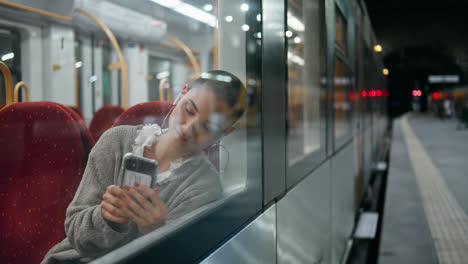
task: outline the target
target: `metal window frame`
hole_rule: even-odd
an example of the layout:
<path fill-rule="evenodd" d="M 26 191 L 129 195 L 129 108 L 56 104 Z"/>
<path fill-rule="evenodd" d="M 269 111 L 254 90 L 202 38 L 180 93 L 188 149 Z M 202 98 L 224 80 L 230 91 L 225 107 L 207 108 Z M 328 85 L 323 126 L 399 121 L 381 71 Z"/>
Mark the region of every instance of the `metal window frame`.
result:
<path fill-rule="evenodd" d="M 320 132 L 321 130 L 320 140 L 321 144 L 319 149 L 308 154 L 295 164 L 288 165 L 287 148 L 286 144 L 286 157 L 287 175 L 286 180 L 288 190 L 294 186 L 300 181 L 320 166 L 327 158 L 327 140 L 328 130 L 327 126 L 328 116 L 328 111 L 327 106 L 329 103 L 328 97 L 329 89 L 329 80 L 328 72 L 329 74 L 328 61 L 329 56 L 328 53 L 329 49 L 327 43 L 326 36 L 328 31 L 326 26 L 327 24 L 325 12 L 326 8 L 326 0 L 318 0 L 321 8 L 320 13 L 321 17 L 320 18 L 321 22 L 319 35 L 320 33 L 320 48 L 324 55 L 320 57 L 320 75 L 321 77 L 320 90 L 326 93 L 326 99 L 320 101 Z M 288 110 L 287 101 L 287 92 L 286 95 L 286 114 Z M 288 81 L 286 78 L 285 90 L 287 91 Z M 287 12 L 287 3 L 285 6 L 285 12 Z M 287 144 L 288 139 L 286 135 L 285 139 Z M 328 80 L 323 83 L 322 80 Z M 287 49 L 287 41 L 286 43 L 286 51 Z"/>

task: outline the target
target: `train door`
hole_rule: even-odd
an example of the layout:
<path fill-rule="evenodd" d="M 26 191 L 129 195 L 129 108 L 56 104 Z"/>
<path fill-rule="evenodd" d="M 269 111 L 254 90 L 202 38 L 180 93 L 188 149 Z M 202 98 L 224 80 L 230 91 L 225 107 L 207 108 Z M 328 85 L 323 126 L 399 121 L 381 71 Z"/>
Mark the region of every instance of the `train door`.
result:
<path fill-rule="evenodd" d="M 0 60 L 8 66 L 11 72 L 13 85 L 14 84 L 21 80 L 21 52 L 20 46 L 21 40 L 20 33 L 16 30 L 12 28 L 0 26 Z M 0 106 L 6 104 L 4 80 L 4 76 L 0 74 Z M 20 102 L 21 100 L 21 93 L 20 95 Z"/>
<path fill-rule="evenodd" d="M 151 101 L 167 101 L 173 99 L 172 86 L 172 64 L 171 60 L 155 56 L 149 56 L 148 67 L 148 99 Z"/>

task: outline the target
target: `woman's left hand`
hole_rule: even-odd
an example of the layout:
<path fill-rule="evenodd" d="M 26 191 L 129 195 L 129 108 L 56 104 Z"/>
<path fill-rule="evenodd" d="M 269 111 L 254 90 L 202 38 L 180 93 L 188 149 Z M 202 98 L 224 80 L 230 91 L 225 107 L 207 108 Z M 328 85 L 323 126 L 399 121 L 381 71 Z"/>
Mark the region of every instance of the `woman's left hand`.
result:
<path fill-rule="evenodd" d="M 158 197 L 159 188 L 153 189 L 141 184 L 135 184 L 135 187 L 124 186 L 123 188 L 127 195 L 122 198 L 126 208 L 125 212 L 126 216 L 136 223 L 141 233 L 147 233 L 153 230 L 157 226 L 163 222 L 167 214 L 167 208 L 163 201 Z"/>

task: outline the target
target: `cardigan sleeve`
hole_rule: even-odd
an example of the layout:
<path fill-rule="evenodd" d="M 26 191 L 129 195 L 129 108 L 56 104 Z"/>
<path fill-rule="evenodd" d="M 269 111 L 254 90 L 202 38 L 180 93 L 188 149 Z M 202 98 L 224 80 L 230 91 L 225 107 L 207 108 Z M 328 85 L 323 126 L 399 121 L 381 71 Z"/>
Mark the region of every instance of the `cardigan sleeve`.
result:
<path fill-rule="evenodd" d="M 91 151 L 84 174 L 73 200 L 66 211 L 65 230 L 69 241 L 82 257 L 91 257 L 99 255 L 106 251 L 126 242 L 132 239 L 131 223 L 121 224 L 111 223 L 104 219 L 101 214 L 101 208 L 102 196 L 109 185 L 115 184 L 118 175 L 114 175 L 120 170 L 116 166 L 120 167 L 123 147 L 125 141 L 125 137 L 129 137 L 128 128 L 122 127 L 117 127 L 111 129 L 104 133 Z"/>

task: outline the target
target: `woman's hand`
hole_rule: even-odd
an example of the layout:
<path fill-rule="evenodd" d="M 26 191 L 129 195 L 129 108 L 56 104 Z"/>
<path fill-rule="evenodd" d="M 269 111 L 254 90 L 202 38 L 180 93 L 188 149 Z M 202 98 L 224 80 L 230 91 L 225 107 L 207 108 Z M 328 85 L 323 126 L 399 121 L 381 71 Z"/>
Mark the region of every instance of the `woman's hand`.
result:
<path fill-rule="evenodd" d="M 114 185 L 111 185 L 106 188 L 106 192 L 102 196 L 103 200 L 101 204 L 101 213 L 103 218 L 111 222 L 118 223 L 127 223 L 129 219 L 126 215 L 125 204 L 122 198 L 126 195 L 124 190 L 119 187 Z"/>
<path fill-rule="evenodd" d="M 167 208 L 163 201 L 158 197 L 159 188 L 153 189 L 141 184 L 136 183 L 134 189 L 128 186 L 124 186 L 125 193 L 125 197 L 122 199 L 125 205 L 125 215 L 135 222 L 142 233 L 146 233 L 153 230 L 157 226 L 163 222 L 167 214 Z"/>

